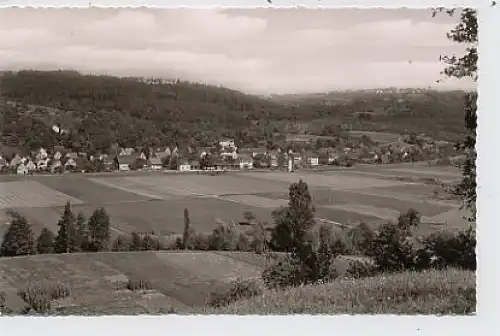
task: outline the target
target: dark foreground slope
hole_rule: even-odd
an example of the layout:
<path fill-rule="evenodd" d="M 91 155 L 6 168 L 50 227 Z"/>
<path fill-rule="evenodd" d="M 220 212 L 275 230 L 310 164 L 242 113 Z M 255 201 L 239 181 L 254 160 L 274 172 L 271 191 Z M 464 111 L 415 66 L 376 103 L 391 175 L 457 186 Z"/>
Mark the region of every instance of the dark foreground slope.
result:
<path fill-rule="evenodd" d="M 254 298 L 235 302 L 226 307 L 207 310 L 207 313 L 218 314 L 469 314 L 476 311 L 476 278 L 474 272 L 449 269 L 441 271 L 409 272 L 382 275 L 371 278 L 357 279 L 340 279 L 328 284 L 311 286 L 307 286 L 279 291 L 267 291 L 263 294 Z"/>
<path fill-rule="evenodd" d="M 198 311 L 195 307 L 204 307 L 209 293 L 224 288 L 229 281 L 238 277 L 249 278 L 259 277 L 266 259 L 257 255 L 235 252 L 136 252 L 118 253 L 107 253 L 42 255 L 8 258 L 0 258 L 0 291 L 5 293 L 7 307 L 18 313 L 27 305 L 19 296 L 18 292 L 34 286 L 45 288 L 51 288 L 56 285 L 61 285 L 69 289 L 70 293 L 68 297 L 53 301 L 54 312 L 58 314 L 129 314 L 154 313 L 173 311 L 180 313 L 193 313 Z M 127 288 L 128 281 L 145 281 L 151 286 L 150 290 L 131 290 Z"/>

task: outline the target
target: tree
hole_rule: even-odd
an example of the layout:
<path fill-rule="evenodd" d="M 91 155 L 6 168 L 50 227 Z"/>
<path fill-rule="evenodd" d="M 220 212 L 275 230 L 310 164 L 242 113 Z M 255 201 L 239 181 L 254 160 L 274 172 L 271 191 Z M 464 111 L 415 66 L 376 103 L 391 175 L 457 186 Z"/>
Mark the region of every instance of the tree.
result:
<path fill-rule="evenodd" d="M 38 253 L 41 254 L 49 254 L 54 252 L 54 244 L 55 236 L 53 232 L 51 230 L 47 228 L 43 228 L 37 240 L 37 243 L 36 248 Z"/>
<path fill-rule="evenodd" d="M 184 249 L 189 249 L 191 245 L 190 228 L 190 223 L 189 212 L 187 208 L 185 208 L 184 211 L 184 224 L 183 239 L 182 244 Z"/>
<path fill-rule="evenodd" d="M 89 234 L 85 217 L 83 213 L 79 212 L 76 219 L 76 243 L 78 248 L 83 251 L 87 251 L 89 247 Z"/>
<path fill-rule="evenodd" d="M 409 234 L 411 234 L 411 230 L 419 226 L 421 221 L 421 216 L 419 212 L 412 208 L 411 208 L 405 213 L 401 213 L 398 218 L 397 223 L 398 228 Z"/>
<path fill-rule="evenodd" d="M 131 238 L 130 251 L 140 251 L 143 249 L 142 246 L 142 239 L 140 235 L 136 232 L 132 232 L 131 234 Z"/>
<path fill-rule="evenodd" d="M 112 245 L 112 251 L 119 252 L 131 251 L 130 250 L 130 242 L 127 236 L 121 235 L 115 239 L 115 240 Z"/>
<path fill-rule="evenodd" d="M 57 236 L 55 240 L 54 247 L 54 251 L 57 253 L 71 253 L 77 251 L 76 236 L 75 219 L 74 215 L 71 210 L 71 206 L 69 201 L 65 204 L 65 208 L 62 216 L 58 223 L 59 228 Z"/>
<path fill-rule="evenodd" d="M 477 82 L 477 65 L 478 55 L 477 51 L 478 37 L 478 32 L 477 13 L 475 9 L 469 8 L 464 8 L 460 14 L 460 22 L 446 36 L 454 42 L 467 45 L 465 53 L 461 58 L 454 55 L 450 55 L 441 56 L 441 60 L 447 65 L 442 73 L 447 77 L 462 78 L 470 77 Z M 462 181 L 456 187 L 454 193 L 462 198 L 464 205 L 472 211 L 472 216 L 471 220 L 475 220 L 476 216 L 476 156 L 477 156 L 475 147 L 476 141 L 477 115 L 477 104 L 476 106 L 477 92 L 466 93 L 464 104 L 466 136 L 462 145 L 466 155 L 466 159 L 462 171 Z M 453 15 L 456 10 L 445 10 L 449 15 Z M 433 16 L 439 11 L 444 11 L 443 7 L 433 12 Z"/>
<path fill-rule="evenodd" d="M 256 217 L 254 213 L 250 211 L 245 211 L 243 215 L 246 222 L 250 224 L 254 222 L 256 219 Z"/>
<path fill-rule="evenodd" d="M 88 225 L 90 245 L 90 249 L 93 251 L 106 251 L 108 248 L 110 236 L 110 221 L 109 217 L 104 208 L 102 207 L 95 210 L 91 216 L 88 221 Z"/>
<path fill-rule="evenodd" d="M 289 202 L 288 207 L 282 208 L 274 214 L 276 226 L 272 233 L 271 244 L 279 250 L 290 252 L 291 264 L 297 266 L 296 272 L 292 275 L 297 282 L 304 283 L 309 283 L 317 281 L 319 277 L 318 256 L 313 247 L 311 234 L 311 230 L 315 225 L 314 213 L 315 211 L 307 185 L 302 179 L 297 183 L 293 183 L 289 189 Z"/>
<path fill-rule="evenodd" d="M 12 221 L 5 234 L 0 249 L 0 256 L 9 256 L 26 255 L 35 254 L 36 252 L 34 235 L 30 225 L 26 218 L 16 213 L 11 213 Z"/>

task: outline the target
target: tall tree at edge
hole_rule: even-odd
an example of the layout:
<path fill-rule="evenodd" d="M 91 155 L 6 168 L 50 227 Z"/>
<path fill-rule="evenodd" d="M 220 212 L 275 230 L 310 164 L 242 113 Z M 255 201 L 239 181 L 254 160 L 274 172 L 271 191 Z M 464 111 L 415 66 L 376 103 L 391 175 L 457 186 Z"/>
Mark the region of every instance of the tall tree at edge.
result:
<path fill-rule="evenodd" d="M 475 9 L 470 8 L 466 8 L 461 10 L 459 23 L 447 35 L 448 39 L 454 42 L 467 45 L 465 53 L 461 58 L 454 55 L 441 56 L 440 59 L 447 65 L 442 73 L 447 77 L 460 78 L 470 78 L 477 82 L 477 68 L 478 52 L 477 54 L 478 32 L 477 13 Z M 464 114 L 466 134 L 462 147 L 465 153 L 466 157 L 462 173 L 462 180 L 455 188 L 454 193 L 461 197 L 465 206 L 472 211 L 472 220 L 476 220 L 476 159 L 477 155 L 475 147 L 476 141 L 477 115 L 477 107 L 476 103 L 477 95 L 477 91 L 466 93 L 464 104 Z M 433 12 L 433 16 L 438 12 L 445 11 L 448 15 L 453 15 L 456 10 L 446 10 L 439 8 Z"/>

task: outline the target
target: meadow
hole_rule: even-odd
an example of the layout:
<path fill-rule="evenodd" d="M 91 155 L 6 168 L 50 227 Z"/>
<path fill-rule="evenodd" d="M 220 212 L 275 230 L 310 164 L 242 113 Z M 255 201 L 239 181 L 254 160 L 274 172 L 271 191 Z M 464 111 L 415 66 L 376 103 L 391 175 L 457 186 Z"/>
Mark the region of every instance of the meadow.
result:
<path fill-rule="evenodd" d="M 382 275 L 360 279 L 349 279 L 339 278 L 331 283 L 280 290 L 265 290 L 263 294 L 249 299 L 237 301 L 225 307 L 205 309 L 205 312 L 211 314 L 236 314 L 240 315 L 253 314 L 265 315 L 304 314 L 415 314 L 469 314 L 475 311 L 476 301 L 475 272 L 453 269 L 417 272 L 406 272 Z"/>
<path fill-rule="evenodd" d="M 110 216 L 113 236 L 133 232 L 153 232 L 158 235 L 168 235 L 182 232 L 184 208 L 189 209 L 192 227 L 201 232 L 210 232 L 220 222 L 241 222 L 245 211 L 252 211 L 260 221 L 272 223 L 271 211 L 288 203 L 288 186 L 302 178 L 308 183 L 315 206 L 317 218 L 348 225 L 364 222 L 374 226 L 390 220 L 395 220 L 398 214 L 412 208 L 420 212 L 429 225 L 423 229 L 431 229 L 436 225 L 459 219 L 458 205 L 455 201 L 433 199 L 432 195 L 437 186 L 425 182 L 425 178 L 445 176 L 450 179 L 459 179 L 459 171 L 414 165 L 389 165 L 385 166 L 361 166 L 350 169 L 335 169 L 326 171 L 272 172 L 236 172 L 218 176 L 191 174 L 140 173 L 116 174 L 68 174 L 56 176 L 5 177 L 0 180 L 0 223 L 8 223 L 8 210 L 15 210 L 26 216 L 37 233 L 45 226 L 57 232 L 57 222 L 61 215 L 66 201 L 70 201 L 74 212 L 82 212 L 88 217 L 96 207 L 104 207 Z M 400 172 L 413 177 L 412 181 L 396 178 Z"/>
<path fill-rule="evenodd" d="M 108 252 L 88 254 L 41 255 L 0 259 L 0 285 L 6 296 L 7 306 L 13 309 L 22 309 L 25 305 L 17 294 L 19 290 L 35 285 L 45 286 L 60 284 L 70 289 L 70 296 L 55 302 L 59 314 L 129 314 L 166 312 L 172 309 L 181 313 L 193 313 L 198 311 L 198 307 L 205 306 L 209 293 L 222 288 L 237 277 L 253 278 L 260 276 L 265 263 L 265 257 L 253 254 L 246 256 L 241 252 L 129 252 L 125 253 Z M 125 288 L 129 280 L 145 280 L 152 287 L 148 290 L 134 291 Z M 252 262 L 244 262 L 245 258 Z"/>

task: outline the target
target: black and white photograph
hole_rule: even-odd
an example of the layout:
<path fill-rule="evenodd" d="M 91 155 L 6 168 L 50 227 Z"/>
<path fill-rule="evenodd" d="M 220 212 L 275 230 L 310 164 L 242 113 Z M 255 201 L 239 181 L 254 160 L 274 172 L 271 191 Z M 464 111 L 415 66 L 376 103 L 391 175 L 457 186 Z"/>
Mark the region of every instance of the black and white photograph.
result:
<path fill-rule="evenodd" d="M 202 314 L 261 315 L 317 314 L 468 315 L 476 313 L 476 160 L 478 29 L 477 10 L 469 8 L 282 8 L 264 2 L 260 8 L 14 8 L 0 8 L 0 312 L 2 316 L 78 316 Z"/>

